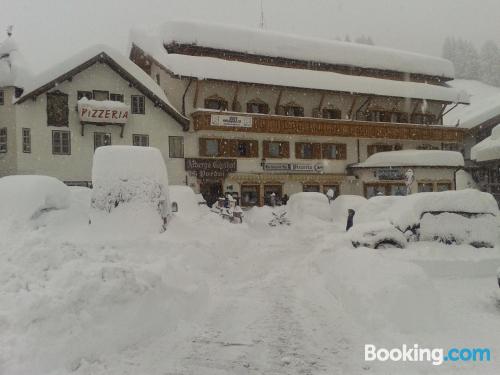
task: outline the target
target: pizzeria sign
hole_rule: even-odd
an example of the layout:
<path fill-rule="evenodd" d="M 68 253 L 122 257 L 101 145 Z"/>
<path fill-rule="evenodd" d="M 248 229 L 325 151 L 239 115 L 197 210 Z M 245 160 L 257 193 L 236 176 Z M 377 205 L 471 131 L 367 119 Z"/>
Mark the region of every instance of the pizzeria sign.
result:
<path fill-rule="evenodd" d="M 80 121 L 83 123 L 108 124 L 123 124 L 127 123 L 129 116 L 129 106 L 124 103 L 112 101 L 102 101 L 90 100 L 83 98 L 78 101 L 78 110 Z"/>

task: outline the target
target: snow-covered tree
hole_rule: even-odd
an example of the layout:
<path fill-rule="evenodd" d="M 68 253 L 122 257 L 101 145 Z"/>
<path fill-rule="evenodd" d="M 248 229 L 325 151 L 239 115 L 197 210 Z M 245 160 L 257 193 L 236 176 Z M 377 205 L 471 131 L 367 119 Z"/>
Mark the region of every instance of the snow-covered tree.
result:
<path fill-rule="evenodd" d="M 480 75 L 480 79 L 485 83 L 496 86 L 500 86 L 500 50 L 494 41 L 486 41 L 482 47 L 480 57 L 481 64 Z"/>
<path fill-rule="evenodd" d="M 452 61 L 455 67 L 456 78 L 475 79 L 479 79 L 480 75 L 481 67 L 479 55 L 474 45 L 469 41 L 464 40 L 460 38 L 447 37 L 443 45 L 443 57 Z"/>

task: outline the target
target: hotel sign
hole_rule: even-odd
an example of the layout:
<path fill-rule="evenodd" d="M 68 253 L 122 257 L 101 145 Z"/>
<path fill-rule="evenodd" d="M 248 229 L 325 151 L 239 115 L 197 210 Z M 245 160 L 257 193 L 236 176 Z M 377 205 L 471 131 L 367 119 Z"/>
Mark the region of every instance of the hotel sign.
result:
<path fill-rule="evenodd" d="M 305 164 L 283 163 L 265 163 L 263 167 L 264 171 L 277 172 L 283 172 L 304 173 L 323 173 L 324 169 L 323 164 Z"/>
<path fill-rule="evenodd" d="M 220 115 L 212 114 L 210 120 L 210 126 L 227 127 L 252 128 L 252 117 L 232 115 Z"/>
<path fill-rule="evenodd" d="M 122 103 L 106 101 L 84 100 L 80 100 L 78 103 L 78 110 L 80 121 L 83 123 L 110 124 L 123 124 L 127 123 L 129 116 L 129 107 Z"/>
<path fill-rule="evenodd" d="M 237 159 L 226 159 L 192 158 L 185 158 L 185 170 L 192 173 L 196 177 L 205 179 L 210 178 L 225 178 L 227 174 L 232 172 L 236 172 L 237 168 Z"/>
<path fill-rule="evenodd" d="M 398 168 L 394 169 L 395 168 L 380 168 L 376 170 L 376 177 L 380 180 L 403 180 L 405 179 L 405 175 L 403 171 L 402 170 Z"/>

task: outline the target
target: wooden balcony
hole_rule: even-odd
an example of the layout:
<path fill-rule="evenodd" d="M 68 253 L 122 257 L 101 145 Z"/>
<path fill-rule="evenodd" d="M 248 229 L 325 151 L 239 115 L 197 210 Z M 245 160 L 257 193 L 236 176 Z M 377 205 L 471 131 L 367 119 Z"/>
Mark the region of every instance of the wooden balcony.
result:
<path fill-rule="evenodd" d="M 218 131 L 244 132 L 316 136 L 339 137 L 368 138 L 433 141 L 456 143 L 462 143 L 466 130 L 459 128 L 436 125 L 426 125 L 399 123 L 385 123 L 364 121 L 334 120 L 318 118 L 307 118 L 230 112 L 207 111 L 203 110 L 192 113 L 194 127 L 195 131 L 207 130 Z M 251 117 L 251 126 L 212 126 L 212 115 Z"/>

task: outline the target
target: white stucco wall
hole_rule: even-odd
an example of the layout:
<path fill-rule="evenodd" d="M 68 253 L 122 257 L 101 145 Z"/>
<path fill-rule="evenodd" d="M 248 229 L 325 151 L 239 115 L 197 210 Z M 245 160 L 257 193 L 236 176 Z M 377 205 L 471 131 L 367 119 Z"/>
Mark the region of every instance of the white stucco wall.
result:
<path fill-rule="evenodd" d="M 0 106 L 0 128 L 7 128 L 7 153 L 0 153 L 0 177 L 12 174 L 16 172 L 17 148 L 17 141 L 18 133 L 20 134 L 21 130 L 17 131 L 16 128 L 16 116 L 15 109 L 12 103 L 14 95 L 14 87 L 5 87 L 0 89 L 4 94 L 4 104 Z"/>

